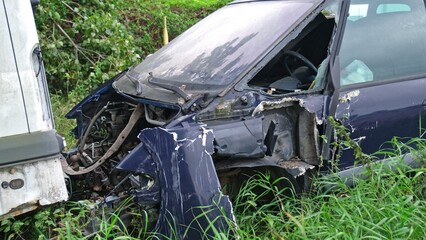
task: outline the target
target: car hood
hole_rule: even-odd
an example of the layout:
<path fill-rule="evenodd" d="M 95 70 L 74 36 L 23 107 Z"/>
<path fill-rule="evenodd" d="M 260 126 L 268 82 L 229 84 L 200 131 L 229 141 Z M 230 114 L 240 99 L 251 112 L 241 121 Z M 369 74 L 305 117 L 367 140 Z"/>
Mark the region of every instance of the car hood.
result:
<path fill-rule="evenodd" d="M 156 100 L 172 103 L 182 104 L 195 95 L 208 93 L 212 95 L 217 94 L 242 77 L 297 25 L 322 1 L 264 1 L 234 2 L 220 9 L 198 23 L 155 53 L 149 56 L 141 63 L 137 65 L 113 83 L 113 87 L 120 93 L 134 97 Z M 185 92 L 187 100 L 182 93 L 177 91 Z"/>

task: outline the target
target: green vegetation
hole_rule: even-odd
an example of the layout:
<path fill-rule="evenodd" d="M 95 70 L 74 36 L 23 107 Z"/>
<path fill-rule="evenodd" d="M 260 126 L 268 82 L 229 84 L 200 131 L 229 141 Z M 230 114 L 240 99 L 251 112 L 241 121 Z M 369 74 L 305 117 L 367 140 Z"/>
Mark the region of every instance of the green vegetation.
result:
<path fill-rule="evenodd" d="M 364 171 L 365 179 L 351 179 L 356 183 L 356 187 L 348 187 L 341 179 L 331 176 L 321 177 L 314 181 L 315 191 L 310 194 L 299 197 L 289 197 L 282 194 L 285 189 L 279 189 L 270 183 L 268 175 L 263 175 L 259 178 L 251 179 L 240 192 L 239 198 L 243 198 L 244 202 L 237 203 L 235 209 L 239 228 L 237 233 L 243 239 L 423 239 L 426 234 L 425 226 L 426 222 L 426 163 L 424 153 L 426 146 L 426 141 L 420 138 L 412 139 L 404 143 L 399 138 L 394 138 L 391 142 L 393 148 L 379 151 L 378 153 L 394 159 L 390 167 L 381 163 L 367 163 L 369 167 Z M 251 191 L 255 186 L 263 188 L 266 193 L 271 193 L 275 196 L 274 200 L 266 204 L 260 205 L 255 204 L 260 196 L 255 194 Z M 423 167 L 418 169 L 413 169 L 402 163 L 402 156 L 410 152 Z M 340 143 L 344 145 L 354 144 L 344 140 Z M 365 157 L 373 158 L 374 156 L 361 155 Z"/>
<path fill-rule="evenodd" d="M 42 1 L 37 10 L 37 15 L 36 19 L 44 56 L 50 89 L 53 93 L 66 94 L 77 92 L 74 96 L 80 97 L 85 95 L 92 89 L 119 72 L 139 62 L 148 54 L 161 47 L 162 42 L 163 16 L 168 17 L 168 27 L 170 38 L 173 38 L 218 7 L 229 1 L 222 0 L 200 1 L 150 1 L 134 0 L 126 1 L 122 0 L 110 1 L 47 1 Z"/>
<path fill-rule="evenodd" d="M 237 234 L 243 239 L 423 239 L 426 234 L 426 185 L 426 157 L 424 152 L 426 148 L 426 140 L 421 138 L 407 139 L 394 138 L 389 143 L 393 148 L 380 150 L 374 155 L 365 155 L 357 143 L 349 138 L 348 130 L 334 120 L 330 119 L 334 127 L 339 140 L 333 144 L 337 147 L 352 148 L 358 161 L 367 166 L 363 173 L 364 179 L 356 178 L 349 179 L 355 183 L 354 187 L 347 186 L 344 179 L 339 178 L 335 175 L 320 177 L 313 181 L 313 192 L 300 196 L 288 196 L 286 189 L 279 189 L 274 185 L 278 180 L 272 181 L 268 175 L 262 174 L 258 177 L 251 178 L 242 188 L 235 204 L 235 209 L 238 227 Z M 271 193 L 274 197 L 272 201 L 262 204 L 257 204 L 263 196 L 254 193 L 252 189 L 261 187 L 264 191 L 263 195 Z M 413 169 L 405 164 L 402 160 L 407 154 L 411 154 L 415 160 L 420 163 L 421 168 Z M 390 164 L 370 161 L 379 158 L 388 158 L 393 159 Z M 337 162 L 339 158 L 332 160 Z M 339 170 L 335 169 L 336 175 Z"/>
<path fill-rule="evenodd" d="M 235 202 L 235 211 L 238 228 L 231 225 L 232 233 L 217 233 L 217 239 L 225 239 L 233 233 L 243 239 L 422 239 L 426 234 L 426 168 L 412 169 L 399 163 L 398 156 L 411 153 L 419 159 L 425 159 L 423 155 L 426 148 L 426 142 L 422 139 L 413 139 L 404 144 L 396 138 L 392 141 L 394 148 L 383 150 L 379 153 L 395 158 L 395 172 L 381 164 L 369 164 L 369 159 L 375 157 L 364 155 L 358 146 L 346 138 L 345 129 L 337 128 L 343 140 L 335 146 L 352 147 L 358 155 L 359 160 L 370 165 L 364 180 L 357 179 L 356 187 L 348 187 L 340 180 L 331 177 L 315 179 L 315 191 L 308 195 L 298 196 L 288 196 L 271 182 L 269 174 L 260 174 L 256 178 L 252 178 L 244 185 Z M 218 7 L 229 1 L 223 0 L 129 0 L 103 1 L 99 0 L 65 1 L 43 0 L 37 11 L 37 23 L 46 66 L 57 127 L 61 133 L 66 136 L 69 145 L 73 145 L 69 132 L 73 126 L 72 122 L 63 118 L 66 112 L 91 90 L 120 71 L 141 61 L 145 56 L 161 46 L 163 16 L 167 16 L 169 33 L 172 38 Z M 150 237 L 145 234 L 150 224 L 147 213 L 140 209 L 125 205 L 113 212 L 109 212 L 105 209 L 97 209 L 81 203 L 67 203 L 60 206 L 47 207 L 33 215 L 2 221 L 0 227 L 0 239 L 137 239 Z M 259 187 L 266 194 L 274 196 L 270 202 L 259 202 Z M 124 227 L 123 211 L 131 209 L 133 219 Z M 85 231 L 96 226 L 99 231 L 87 237 Z M 98 212 L 99 219 L 93 220 L 86 218 L 93 212 Z M 326 185 L 334 187 L 326 191 Z"/>

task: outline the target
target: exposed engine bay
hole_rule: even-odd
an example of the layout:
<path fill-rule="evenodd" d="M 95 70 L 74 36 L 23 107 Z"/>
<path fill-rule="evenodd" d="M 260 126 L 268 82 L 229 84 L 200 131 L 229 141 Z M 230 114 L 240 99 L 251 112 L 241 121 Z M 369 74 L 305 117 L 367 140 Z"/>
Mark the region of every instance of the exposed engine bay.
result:
<path fill-rule="evenodd" d="M 93 102 L 82 108 L 77 121 L 84 127 L 75 129 L 75 133 L 79 136 L 77 147 L 67 152 L 62 162 L 64 172 L 70 176 L 71 182 L 71 200 L 89 199 L 93 203 L 104 206 L 117 206 L 120 202 L 127 201 L 129 206 L 124 206 L 124 211 L 130 210 L 136 204 L 146 213 L 149 220 L 150 229 L 155 229 L 159 232 L 166 232 L 170 230 L 164 222 L 172 221 L 187 222 L 184 218 L 192 218 L 188 214 L 200 214 L 193 207 L 213 201 L 222 202 L 221 206 L 227 206 L 229 217 L 232 217 L 232 207 L 227 197 L 221 196 L 220 191 L 219 180 L 213 176 L 191 187 L 181 186 L 182 181 L 188 181 L 182 178 L 203 171 L 210 174 L 215 170 L 211 160 L 213 137 L 211 130 L 206 129 L 198 123 L 187 121 L 182 125 L 184 129 L 180 134 L 178 130 L 167 130 L 154 125 L 164 121 L 168 123 L 168 129 L 178 129 L 177 125 L 171 127 L 170 122 L 178 112 L 170 109 L 122 101 L 115 102 L 101 101 Z M 193 204 L 184 200 L 201 190 L 214 195 L 202 194 L 192 200 Z M 196 167 L 199 171 L 185 170 L 187 165 Z M 88 229 L 88 234 L 97 229 Z M 200 170 L 196 163 L 203 165 Z M 211 214 L 216 213 L 221 209 L 216 209 Z M 191 165 L 184 161 L 192 161 Z M 178 166 L 181 162 L 186 166 Z M 208 190 L 213 186 L 214 191 Z M 128 202 L 129 197 L 134 200 Z M 167 197 L 175 194 L 175 197 Z"/>
<path fill-rule="evenodd" d="M 141 130 L 145 128 L 156 127 L 152 123 L 169 121 L 176 113 L 169 110 L 162 109 L 152 106 L 143 107 L 143 105 L 138 105 L 124 101 L 122 102 L 103 102 L 104 105 L 96 112 L 89 111 L 83 114 L 85 119 L 84 124 L 85 128 L 81 133 L 79 138 L 77 147 L 71 150 L 66 153 L 66 162 L 63 161 L 63 168 L 66 173 L 71 176 L 73 185 L 71 191 L 71 200 L 89 199 L 96 203 L 115 203 L 130 196 L 133 191 L 153 188 L 155 184 L 153 178 L 148 175 L 130 173 L 116 169 L 117 164 L 123 160 L 124 158 L 140 141 L 137 137 Z M 159 202 L 158 197 L 152 199 L 152 202 L 141 207 L 149 212 L 151 216 L 150 223 L 155 222 L 158 214 Z M 91 117 L 87 114 L 95 114 Z"/>

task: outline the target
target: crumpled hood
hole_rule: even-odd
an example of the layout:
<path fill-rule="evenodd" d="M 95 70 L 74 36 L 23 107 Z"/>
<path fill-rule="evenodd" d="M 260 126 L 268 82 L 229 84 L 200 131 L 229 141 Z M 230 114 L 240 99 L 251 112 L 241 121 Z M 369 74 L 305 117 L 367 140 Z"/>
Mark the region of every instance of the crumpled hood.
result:
<path fill-rule="evenodd" d="M 195 25 L 164 47 L 146 59 L 116 81 L 113 85 L 118 92 L 140 98 L 145 98 L 172 103 L 182 103 L 178 93 L 149 83 L 150 76 L 159 81 L 175 86 L 191 96 L 206 93 L 218 93 L 224 90 L 234 82 L 240 79 L 259 61 L 270 51 L 277 41 L 281 41 L 320 1 L 252 1 L 254 2 L 234 3 L 230 4 L 215 12 Z"/>

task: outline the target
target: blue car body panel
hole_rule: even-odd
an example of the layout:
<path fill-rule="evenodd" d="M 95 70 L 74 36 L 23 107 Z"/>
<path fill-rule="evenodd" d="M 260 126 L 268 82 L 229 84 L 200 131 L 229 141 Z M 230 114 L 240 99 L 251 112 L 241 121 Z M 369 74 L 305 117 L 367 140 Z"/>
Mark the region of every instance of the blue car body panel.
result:
<path fill-rule="evenodd" d="M 173 126 L 164 128 L 144 129 L 139 136 L 141 143 L 116 167 L 119 169 L 148 174 L 158 183 L 159 188 L 153 187 L 158 191 L 154 195 L 150 190 L 136 194 L 139 201 L 146 201 L 147 198 L 153 201 L 159 200 L 161 204 L 159 216 L 154 232 L 164 236 L 175 236 L 179 239 L 185 238 L 190 239 L 199 239 L 207 234 L 213 236 L 212 228 L 206 232 L 205 226 L 214 226 L 216 230 L 223 231 L 227 229 L 229 219 L 233 219 L 232 205 L 227 196 L 222 195 L 220 185 L 211 156 L 213 152 L 213 136 L 212 131 L 206 129 L 201 125 L 193 121 L 185 121 Z"/>

